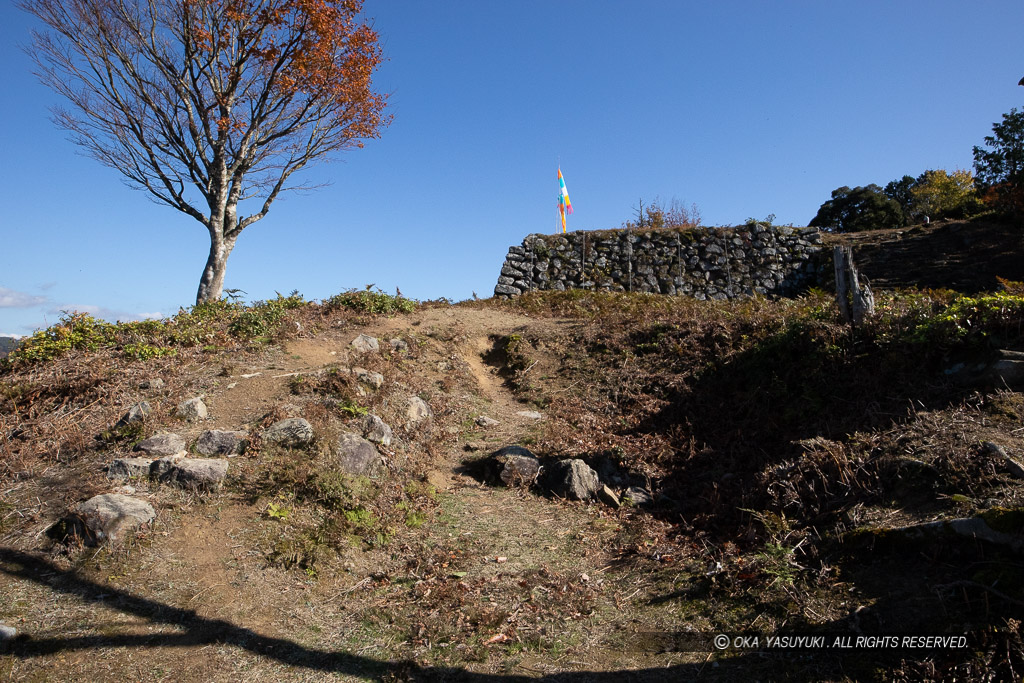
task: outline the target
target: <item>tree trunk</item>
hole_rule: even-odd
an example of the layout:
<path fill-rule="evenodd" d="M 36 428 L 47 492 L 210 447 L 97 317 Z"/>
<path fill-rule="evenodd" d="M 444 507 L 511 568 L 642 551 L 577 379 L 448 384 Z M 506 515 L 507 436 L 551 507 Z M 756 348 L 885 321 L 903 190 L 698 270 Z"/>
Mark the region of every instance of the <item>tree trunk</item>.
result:
<path fill-rule="evenodd" d="M 227 260 L 235 244 L 235 239 L 224 239 L 213 235 L 211 230 L 211 244 L 209 256 L 197 292 L 196 304 L 217 301 L 221 298 L 226 271 Z"/>
<path fill-rule="evenodd" d="M 836 287 L 836 301 L 844 321 L 854 326 L 860 326 L 866 317 L 872 315 L 874 311 L 874 297 L 866 277 L 862 285 L 857 269 L 853 261 L 852 247 L 836 246 L 834 250 L 834 260 Z"/>

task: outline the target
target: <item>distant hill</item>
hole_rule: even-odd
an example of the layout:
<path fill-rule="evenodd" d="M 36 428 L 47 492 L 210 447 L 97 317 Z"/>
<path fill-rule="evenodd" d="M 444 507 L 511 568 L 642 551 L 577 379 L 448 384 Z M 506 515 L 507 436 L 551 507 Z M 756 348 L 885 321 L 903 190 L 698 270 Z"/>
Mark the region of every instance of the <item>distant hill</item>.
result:
<path fill-rule="evenodd" d="M 0 336 L 0 358 L 6 357 L 10 352 L 16 348 L 20 341 L 19 339 L 11 337 Z"/>

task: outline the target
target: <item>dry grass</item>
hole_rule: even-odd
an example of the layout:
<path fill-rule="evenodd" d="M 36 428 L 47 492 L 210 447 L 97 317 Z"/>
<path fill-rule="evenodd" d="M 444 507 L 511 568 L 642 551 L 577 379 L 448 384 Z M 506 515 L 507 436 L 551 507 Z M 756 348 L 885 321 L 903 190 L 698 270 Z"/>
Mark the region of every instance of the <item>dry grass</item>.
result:
<path fill-rule="evenodd" d="M 888 547 L 886 528 L 1024 506 L 1024 489 L 983 441 L 1024 453 L 1024 396 L 1013 391 L 952 387 L 940 372 L 950 353 L 979 353 L 976 340 L 922 338 L 918 331 L 952 302 L 950 293 L 914 292 L 880 297 L 881 315 L 856 334 L 837 323 L 829 299 L 819 292 L 794 301 L 751 300 L 713 304 L 677 298 L 572 292 L 531 294 L 515 302 L 436 303 L 396 318 L 354 308 L 308 304 L 285 309 L 263 342 L 216 332 L 216 347 L 177 345 L 174 357 L 129 358 L 116 345 L 70 352 L 44 363 L 14 362 L 0 376 L 0 484 L 0 619 L 29 634 L 0 657 L 0 674 L 8 680 L 110 678 L 195 680 L 422 679 L 561 674 L 564 678 L 662 680 L 666 671 L 681 678 L 842 680 L 1013 677 L 1023 669 L 1016 601 L 1024 599 L 1020 560 L 1006 547 L 946 537 Z M 254 436 L 251 450 L 231 462 L 230 481 L 220 492 L 197 494 L 139 481 L 130 484 L 160 509 L 157 522 L 123 548 L 96 550 L 55 544 L 45 532 L 73 503 L 120 486 L 104 479 L 103 464 L 157 430 L 199 431 L 171 417 L 179 400 L 203 393 L 220 414 L 241 415 Z M 660 651 L 643 634 L 685 631 L 844 632 L 855 626 L 870 631 L 970 632 L 972 650 L 915 657 L 902 652 L 769 654 Z M 508 443 L 527 445 L 542 457 L 582 457 L 611 482 L 649 487 L 658 499 L 650 509 L 568 503 L 529 491 L 495 488 L 465 476 L 491 448 Z M 378 414 L 397 429 L 384 476 L 371 480 L 346 476 L 331 465 L 330 441 L 343 431 L 358 431 L 363 412 Z M 258 429 L 293 413 L 311 420 L 319 439 L 308 450 L 281 449 L 260 443 Z M 346 344 L 361 332 L 407 340 L 409 353 L 351 354 Z M 156 410 L 139 430 L 110 430 L 127 407 L 145 397 Z M 435 417 L 421 428 L 405 427 L 404 400 L 413 394 L 428 399 Z M 1021 345 L 1012 325 L 1000 318 L 986 344 Z M 373 391 L 345 370 L 355 365 L 382 374 L 385 384 Z M 490 433 L 472 421 L 483 412 L 501 419 Z M 156 376 L 166 381 L 160 390 L 139 390 L 140 381 Z M 544 411 L 543 422 L 515 416 L 527 407 Z"/>

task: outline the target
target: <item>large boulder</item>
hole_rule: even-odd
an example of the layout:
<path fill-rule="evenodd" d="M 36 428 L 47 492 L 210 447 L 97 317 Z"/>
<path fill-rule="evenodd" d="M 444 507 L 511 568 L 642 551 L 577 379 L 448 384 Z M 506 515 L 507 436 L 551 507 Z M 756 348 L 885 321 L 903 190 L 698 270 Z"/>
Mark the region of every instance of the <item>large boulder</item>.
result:
<path fill-rule="evenodd" d="M 133 450 L 145 453 L 152 456 L 168 456 L 186 452 L 186 442 L 184 438 L 177 434 L 173 433 L 158 433 L 136 444 Z"/>
<path fill-rule="evenodd" d="M 545 482 L 546 487 L 553 493 L 560 496 L 576 500 L 588 500 L 593 499 L 602 486 L 598 474 L 583 461 L 579 459 L 566 459 L 557 461 L 546 467 Z"/>
<path fill-rule="evenodd" d="M 313 429 L 308 421 L 302 418 L 288 418 L 274 423 L 263 432 L 263 440 L 268 443 L 288 448 L 306 446 L 313 442 L 314 434 Z"/>
<path fill-rule="evenodd" d="M 204 458 L 183 458 L 176 461 L 161 477 L 161 481 L 183 488 L 213 490 L 220 488 L 226 476 L 229 464 L 226 459 Z"/>
<path fill-rule="evenodd" d="M 205 430 L 199 437 L 196 443 L 196 452 L 206 456 L 229 455 L 243 454 L 248 445 L 245 432 L 221 430 Z"/>
<path fill-rule="evenodd" d="M 498 478 L 507 486 L 531 486 L 537 479 L 540 469 L 540 462 L 534 454 L 524 447 L 512 445 L 504 447 L 491 454 L 491 459 L 495 462 Z"/>
<path fill-rule="evenodd" d="M 382 465 L 382 457 L 373 444 L 360 436 L 350 433 L 345 433 L 338 438 L 333 447 L 333 456 L 339 469 L 349 474 L 360 476 L 372 476 L 378 473 Z"/>
<path fill-rule="evenodd" d="M 124 540 L 129 533 L 154 520 L 156 515 L 154 508 L 146 501 L 125 495 L 110 493 L 96 496 L 76 506 L 65 520 L 65 531 L 71 536 L 77 537 L 88 545 L 99 545 L 104 543 L 117 544 Z"/>

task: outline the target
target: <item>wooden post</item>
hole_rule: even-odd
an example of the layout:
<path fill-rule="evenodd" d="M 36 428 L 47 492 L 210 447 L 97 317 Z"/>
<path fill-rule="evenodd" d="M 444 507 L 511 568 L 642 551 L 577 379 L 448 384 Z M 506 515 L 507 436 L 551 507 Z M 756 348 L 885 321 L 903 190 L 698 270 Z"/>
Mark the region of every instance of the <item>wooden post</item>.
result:
<path fill-rule="evenodd" d="M 864 278 L 863 285 L 853 260 L 852 246 L 836 246 L 834 250 L 834 261 L 836 288 L 836 301 L 843 320 L 853 326 L 860 326 L 866 318 L 874 313 L 874 298 L 868 280 Z"/>

